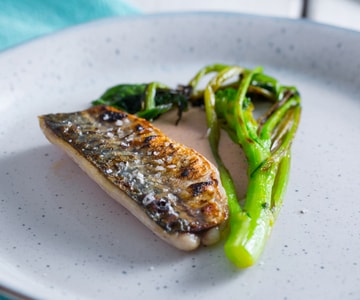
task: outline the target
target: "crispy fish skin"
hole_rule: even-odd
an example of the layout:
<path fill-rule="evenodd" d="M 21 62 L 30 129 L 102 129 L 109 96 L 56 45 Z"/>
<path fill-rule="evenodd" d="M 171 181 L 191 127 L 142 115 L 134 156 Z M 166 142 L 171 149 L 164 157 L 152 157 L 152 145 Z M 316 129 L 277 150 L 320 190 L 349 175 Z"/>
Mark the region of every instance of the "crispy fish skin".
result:
<path fill-rule="evenodd" d="M 178 248 L 185 250 L 191 250 L 199 246 L 201 237 L 205 232 L 222 224 L 228 217 L 227 201 L 224 190 L 220 183 L 218 171 L 209 161 L 196 151 L 172 140 L 146 120 L 113 108 L 105 106 L 97 106 L 81 112 L 52 114 L 44 115 L 39 117 L 40 126 L 49 141 L 59 146 L 77 162 L 83 170 L 116 200 L 126 207 L 157 235 Z"/>

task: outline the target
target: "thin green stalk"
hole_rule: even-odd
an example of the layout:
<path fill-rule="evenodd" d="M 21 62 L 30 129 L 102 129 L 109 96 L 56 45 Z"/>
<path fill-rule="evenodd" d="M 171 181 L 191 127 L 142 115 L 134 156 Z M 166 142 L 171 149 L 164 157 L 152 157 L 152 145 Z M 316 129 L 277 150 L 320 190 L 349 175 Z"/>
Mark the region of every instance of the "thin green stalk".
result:
<path fill-rule="evenodd" d="M 220 136 L 220 127 L 215 108 L 215 94 L 213 89 L 213 85 L 216 89 L 221 83 L 217 80 L 216 80 L 209 84 L 206 88 L 204 92 L 204 101 L 205 105 L 208 128 L 208 137 L 211 149 L 214 157 L 217 164 L 220 176 L 221 181 L 226 193 L 228 200 L 230 211 L 235 211 L 237 212 L 241 210 L 240 206 L 237 199 L 235 185 L 231 176 L 228 170 L 225 166 L 218 152 Z M 223 80 L 226 80 L 226 76 L 221 75 Z"/>
<path fill-rule="evenodd" d="M 272 189 L 271 204 L 271 210 L 275 220 L 276 219 L 280 211 L 285 195 L 289 179 L 290 166 L 291 162 L 291 153 L 290 148 L 280 161 L 278 166 L 278 170 L 276 175 Z"/>
<path fill-rule="evenodd" d="M 241 70 L 241 79 L 238 85 L 238 91 L 235 98 L 216 98 L 216 91 L 220 89 L 225 80 L 229 80 L 233 74 L 238 73 L 230 67 L 224 67 L 208 84 L 204 92 L 205 106 L 210 133 L 209 137 L 210 145 L 222 176 L 222 182 L 227 192 L 227 184 L 231 181 L 231 198 L 229 202 L 230 215 L 229 226 L 229 233 L 224 248 L 227 257 L 237 266 L 242 268 L 250 266 L 258 260 L 263 250 L 283 200 L 289 175 L 290 159 L 290 153 L 289 148 L 298 125 L 300 113 L 300 100 L 297 93 L 289 94 L 282 102 L 280 97 L 285 97 L 284 89 L 273 78 L 261 76 L 262 68 L 257 68 L 251 71 L 247 70 Z M 222 118 L 222 124 L 232 139 L 240 145 L 244 151 L 249 164 L 248 172 L 249 180 L 244 207 L 242 208 L 234 195 L 235 191 L 233 181 L 218 153 L 219 127 L 218 118 Z M 272 99 L 276 104 L 260 124 L 255 121 L 252 114 L 252 107 L 246 104 L 248 91 L 255 78 L 258 79 L 259 86 L 251 90 L 262 89 L 266 86 L 264 80 L 271 78 L 268 88 L 272 91 Z M 277 142 L 279 146 L 272 148 Z M 269 93 L 263 92 L 269 98 Z M 216 141 L 213 135 L 216 131 Z"/>
<path fill-rule="evenodd" d="M 273 182 L 276 175 L 276 167 L 274 166 L 270 169 L 265 170 L 259 169 L 252 175 L 247 188 L 247 194 L 245 204 L 243 211 L 230 214 L 230 230 L 224 248 L 225 253 L 229 260 L 234 263 L 237 267 L 244 268 L 253 265 L 259 258 L 262 253 L 271 230 L 274 221 L 274 217 L 270 209 L 271 201 L 271 194 Z"/>

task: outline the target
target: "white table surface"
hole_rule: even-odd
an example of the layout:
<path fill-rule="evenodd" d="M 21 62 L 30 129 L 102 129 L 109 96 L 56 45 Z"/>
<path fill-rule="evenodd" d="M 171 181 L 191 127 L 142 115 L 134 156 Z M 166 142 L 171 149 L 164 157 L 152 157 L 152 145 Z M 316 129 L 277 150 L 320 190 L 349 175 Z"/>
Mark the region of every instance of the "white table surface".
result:
<path fill-rule="evenodd" d="M 162 0 L 128 0 L 125 2 L 132 5 L 140 11 L 144 13 L 170 12 L 179 11 L 216 11 L 237 12 L 280 17 L 299 18 L 302 14 L 303 3 L 307 1 L 307 18 L 314 21 L 360 31 L 360 0 L 278 0 L 274 1 L 264 0 L 257 0 L 253 1 L 243 0 L 172 0 L 168 1 Z"/>

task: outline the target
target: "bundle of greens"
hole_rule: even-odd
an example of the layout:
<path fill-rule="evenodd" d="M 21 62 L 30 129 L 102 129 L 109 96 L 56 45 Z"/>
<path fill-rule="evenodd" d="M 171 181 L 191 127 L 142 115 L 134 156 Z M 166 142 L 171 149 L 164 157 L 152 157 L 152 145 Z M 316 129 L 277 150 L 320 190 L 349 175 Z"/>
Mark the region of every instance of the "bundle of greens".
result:
<path fill-rule="evenodd" d="M 240 268 L 251 266 L 256 262 L 263 251 L 266 242 L 283 201 L 289 176 L 290 160 L 290 148 L 299 123 L 301 110 L 299 93 L 295 87 L 282 86 L 277 80 L 264 74 L 260 67 L 251 70 L 237 66 L 215 64 L 202 68 L 187 85 L 172 89 L 162 84 L 154 82 L 149 84 L 124 84 L 113 87 L 108 90 L 98 99 L 93 101 L 93 105 L 104 104 L 112 106 L 147 119 L 152 120 L 174 107 L 178 108 L 178 123 L 183 112 L 187 110 L 189 103 L 196 106 L 204 105 L 209 132 L 208 137 L 212 152 L 220 173 L 222 184 L 226 191 L 230 212 L 228 233 L 224 248 L 227 258 Z M 237 198 L 233 179 L 223 162 L 219 152 L 219 144 L 221 129 L 225 130 L 233 142 L 240 145 L 244 152 L 248 162 L 248 176 L 249 180 L 245 200 L 242 206 Z M 256 106 L 264 102 L 272 103 L 268 109 L 255 120 L 254 114 Z M 210 72 L 215 74 L 206 84 L 204 89 L 199 88 L 200 83 Z"/>

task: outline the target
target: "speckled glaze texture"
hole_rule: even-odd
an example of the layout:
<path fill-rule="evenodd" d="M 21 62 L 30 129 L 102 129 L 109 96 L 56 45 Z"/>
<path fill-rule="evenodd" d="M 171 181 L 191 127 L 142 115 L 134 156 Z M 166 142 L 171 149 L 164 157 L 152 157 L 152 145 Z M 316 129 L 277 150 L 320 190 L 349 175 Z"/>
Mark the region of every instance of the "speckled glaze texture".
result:
<path fill-rule="evenodd" d="M 0 212 L 0 285 L 36 298 L 57 299 L 138 299 L 143 296 L 149 299 L 264 299 L 271 295 L 271 299 L 360 299 L 360 217 L 359 200 L 360 106 L 360 34 L 312 23 L 235 14 L 205 13 L 165 15 L 105 20 L 67 30 L 4 52 L 0 56 Z M 280 79 L 282 83 L 297 86 L 303 98 L 303 114 L 299 131 L 294 143 L 291 176 L 285 202 L 266 248 L 258 264 L 248 270 L 238 270 L 225 259 L 221 244 L 188 254 L 175 250 L 154 236 L 123 208 L 107 196 L 69 159 L 59 150 L 48 144 L 38 127 L 37 116 L 42 114 L 83 110 L 108 87 L 121 82 L 161 81 L 169 85 L 187 82 L 201 66 L 215 62 L 234 63 L 249 67 L 262 65 L 267 73 Z M 211 160 L 206 138 L 205 116 L 200 108 L 186 113 L 180 126 L 174 126 L 174 116 L 166 116 L 156 124 L 171 137 L 196 149 Z M 240 150 L 225 139 L 221 143 L 225 159 L 236 179 L 239 196 L 244 195 L 246 188 L 245 162 Z"/>

